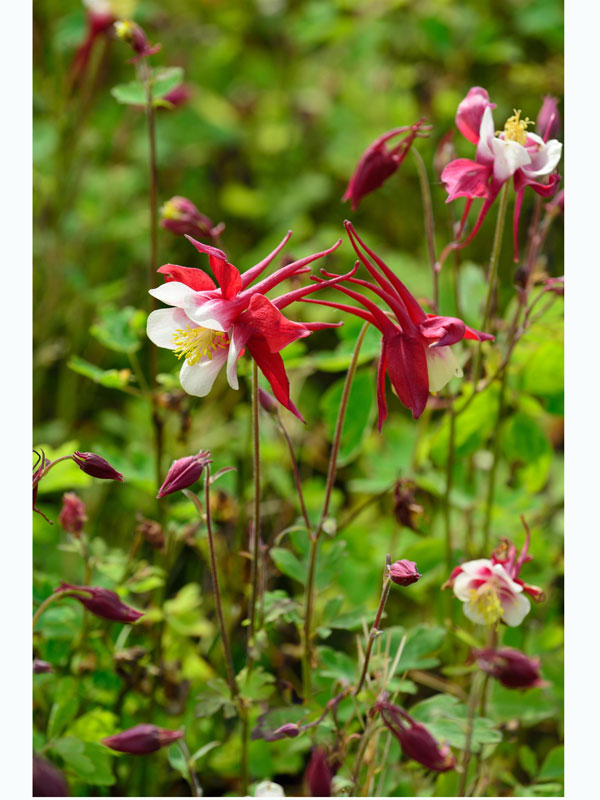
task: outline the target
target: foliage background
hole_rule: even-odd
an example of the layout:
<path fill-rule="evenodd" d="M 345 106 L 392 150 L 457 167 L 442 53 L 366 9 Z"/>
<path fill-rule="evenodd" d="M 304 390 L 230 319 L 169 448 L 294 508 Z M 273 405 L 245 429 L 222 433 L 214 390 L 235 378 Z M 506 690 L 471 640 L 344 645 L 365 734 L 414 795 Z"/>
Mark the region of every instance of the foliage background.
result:
<path fill-rule="evenodd" d="M 435 127 L 430 140 L 418 143 L 432 181 L 438 248 L 450 239 L 449 209 L 432 163 L 436 144 L 453 125 L 456 106 L 471 85 L 484 85 L 497 105 L 497 124 L 517 107 L 534 119 L 544 94 L 562 95 L 562 4 L 556 0 L 505 0 L 498 2 L 427 0 L 256 0 L 139 2 L 136 18 L 163 47 L 154 63 L 183 66 L 193 96 L 185 108 L 158 114 L 159 200 L 181 193 L 214 220 L 227 222 L 221 245 L 242 270 L 259 260 L 291 228 L 295 233 L 286 251 L 300 257 L 335 242 L 347 216 L 419 298 L 431 294 L 417 176 L 411 160 L 354 214 L 339 201 L 363 148 L 382 132 L 426 115 Z M 123 385 L 123 372 L 90 380 L 72 367 L 77 357 L 104 370 L 133 370 L 127 342 L 145 365 L 144 314 L 133 315 L 124 334 L 118 309 L 146 309 L 148 238 L 146 139 L 143 113 L 115 102 L 109 88 L 134 78 L 125 46 L 112 41 L 104 56 L 96 86 L 65 97 L 65 75 L 84 30 L 84 10 L 76 1 L 36 0 L 34 7 L 34 442 L 57 454 L 78 448 L 102 453 L 127 477 L 124 485 L 93 481 L 73 467 L 57 467 L 39 488 L 43 509 L 56 521 L 63 491 L 76 489 L 87 502 L 91 545 L 98 562 L 97 582 L 113 586 L 123 571 L 135 535 L 136 511 L 156 518 L 149 415 L 143 400 L 105 384 Z M 494 778 L 501 792 L 544 794 L 561 779 L 562 687 L 562 325 L 558 304 L 518 345 L 509 374 L 509 413 L 500 432 L 501 460 L 492 532 L 521 541 L 520 513 L 532 524 L 534 560 L 525 579 L 546 588 L 548 596 L 519 629 L 506 631 L 504 642 L 540 655 L 551 689 L 516 694 L 494 687 L 492 717 L 504 725 Z M 386 624 L 428 628 L 432 647 L 421 654 L 439 675 L 459 680 L 469 647 L 444 630 L 442 498 L 448 422 L 437 412 L 419 427 L 394 398 L 383 438 L 374 430 L 374 360 L 377 336 L 368 340 L 351 403 L 336 500 L 339 521 L 361 503 L 390 488 L 398 477 L 415 477 L 425 509 L 420 534 L 399 528 L 388 491 L 323 548 L 331 569 L 319 598 L 321 615 L 331 598 L 342 597 L 338 612 L 354 612 L 321 643 L 339 654 L 318 676 L 327 700 L 331 675 L 354 667 L 356 626 L 376 608 L 384 553 L 416 560 L 425 578 L 407 592 L 392 593 Z M 195 548 L 183 542 L 193 507 L 177 498 L 168 504 L 173 543 L 166 586 L 164 558 L 148 548 L 126 585 L 138 607 L 157 606 L 165 592 L 166 657 L 174 674 L 152 717 L 172 728 L 185 721 L 195 749 L 213 741 L 224 742 L 202 757 L 198 767 L 206 794 L 231 791 L 237 770 L 235 736 L 219 718 L 193 716 L 197 689 L 221 669 L 203 537 Z M 126 690 L 105 650 L 117 651 L 118 626 L 92 626 L 87 649 L 71 655 L 82 612 L 66 605 L 45 615 L 37 654 L 60 666 L 56 675 L 35 677 L 36 734 L 40 747 L 54 732 L 96 743 L 102 734 L 138 722 L 149 702 L 142 685 Z M 244 606 L 245 520 L 251 496 L 248 385 L 233 393 L 221 377 L 205 401 L 179 396 L 171 354 L 159 354 L 169 413 L 167 460 L 209 447 L 216 466 L 238 466 L 220 485 L 218 513 L 222 572 L 231 620 L 239 618 Z M 339 332 L 317 334 L 285 351 L 294 397 L 308 422 L 307 429 L 285 418 L 298 445 L 310 511 L 318 514 L 341 378 L 357 328 L 350 319 Z M 460 431 L 453 517 L 456 559 L 479 553 L 482 501 L 496 416 L 493 391 L 464 416 Z M 297 517 L 286 451 L 274 425 L 262 419 L 266 532 L 269 542 Z M 483 275 L 494 225 L 492 218 L 464 254 L 457 305 L 449 262 L 442 276 L 441 309 L 477 326 L 486 285 Z M 43 598 L 61 580 L 80 582 L 80 562 L 59 526 L 34 518 L 35 599 Z M 252 745 L 253 778 L 273 777 L 297 793 L 309 742 Z M 132 765 L 120 758 L 115 772 L 118 790 L 186 793 L 163 757 Z M 295 638 L 292 625 L 272 629 L 263 665 L 296 681 Z M 187 242 L 161 230 L 158 261 L 204 266 Z M 515 289 L 508 230 L 501 259 L 501 299 L 508 318 Z M 270 562 L 269 589 L 297 596 L 301 587 L 284 563 Z M 556 224 L 548 241 L 548 273 L 562 275 L 562 234 Z M 349 267 L 353 257 L 347 241 L 328 262 L 336 271 Z M 63 696 L 70 701 L 56 732 L 48 728 L 48 715 Z M 455 791 L 447 775 L 417 789 L 422 793 Z M 395 795 L 412 794 L 415 782 L 409 777 L 385 788 Z M 77 775 L 79 792 L 115 792 L 101 781 L 92 785 Z M 521 230 L 523 239 L 534 200 L 527 195 Z M 306 319 L 330 315 L 309 307 L 296 311 Z M 458 155 L 471 156 L 471 147 L 455 136 Z M 433 692 L 414 682 L 415 702 Z M 240 636 L 234 657 L 241 668 L 243 640 Z M 467 627 L 454 603 L 454 624 Z M 136 630 L 126 646 L 145 641 Z M 475 475 L 467 473 L 468 457 L 474 457 Z"/>

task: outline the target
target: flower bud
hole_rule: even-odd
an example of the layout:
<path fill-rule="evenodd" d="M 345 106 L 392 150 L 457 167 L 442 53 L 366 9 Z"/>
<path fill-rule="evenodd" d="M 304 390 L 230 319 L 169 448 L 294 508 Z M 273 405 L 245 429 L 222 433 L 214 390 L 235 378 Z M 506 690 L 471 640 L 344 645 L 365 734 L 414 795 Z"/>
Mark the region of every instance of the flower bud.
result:
<path fill-rule="evenodd" d="M 160 728 L 152 724 L 140 724 L 118 734 L 102 739 L 102 743 L 113 750 L 134 755 L 143 755 L 152 753 L 184 737 L 184 732 Z"/>
<path fill-rule="evenodd" d="M 75 462 L 84 473 L 97 478 L 116 480 L 122 482 L 124 481 L 123 475 L 112 467 L 107 460 L 98 455 L 93 453 L 76 451 L 72 457 Z"/>
<path fill-rule="evenodd" d="M 538 114 L 536 121 L 536 129 L 539 135 L 546 141 L 557 136 L 561 126 L 561 118 L 558 109 L 558 99 L 547 94 L 543 99 L 543 103 Z"/>
<path fill-rule="evenodd" d="M 59 522 L 65 531 L 77 537 L 81 534 L 84 524 L 87 520 L 86 509 L 84 502 L 73 492 L 68 492 L 63 495 L 62 506 L 59 516 Z"/>
<path fill-rule="evenodd" d="M 151 46 L 142 28 L 136 23 L 130 20 L 119 20 L 114 23 L 115 30 L 118 37 L 131 46 L 137 56 L 132 60 L 134 63 L 142 58 L 155 54 L 161 49 L 161 44 L 157 45 Z"/>
<path fill-rule="evenodd" d="M 54 669 L 50 663 L 37 658 L 33 660 L 32 669 L 33 669 L 33 674 L 53 673 Z"/>
<path fill-rule="evenodd" d="M 547 682 L 542 679 L 539 670 L 540 658 L 530 658 L 519 650 L 513 648 L 505 647 L 496 650 L 492 649 L 486 649 L 475 651 L 478 665 L 483 671 L 495 678 L 504 686 L 515 689 L 525 689 L 548 686 Z"/>
<path fill-rule="evenodd" d="M 33 787 L 32 796 L 53 797 L 58 797 L 69 796 L 68 786 L 62 774 L 55 766 L 45 759 L 34 754 L 33 759 Z"/>
<path fill-rule="evenodd" d="M 285 793 L 282 787 L 278 784 L 271 781 L 263 781 L 256 785 L 254 793 L 254 797 L 285 797 Z"/>
<path fill-rule="evenodd" d="M 163 204 L 161 208 L 161 226 L 177 235 L 190 235 L 201 240 L 216 240 L 225 228 L 224 222 L 215 226 L 211 219 L 200 212 L 192 201 L 182 196 L 174 196 Z"/>
<path fill-rule="evenodd" d="M 390 565 L 388 574 L 394 584 L 403 586 L 407 586 L 418 581 L 423 576 L 418 572 L 416 563 L 405 559 L 401 559 Z"/>
<path fill-rule="evenodd" d="M 259 387 L 258 392 L 258 396 L 259 402 L 262 408 L 268 413 L 272 413 L 277 409 L 277 405 L 275 399 L 266 391 Z"/>
<path fill-rule="evenodd" d="M 159 499 L 165 496 L 190 487 L 199 480 L 206 465 L 210 463 L 212 459 L 209 451 L 200 451 L 197 455 L 185 457 L 174 461 L 161 487 L 157 496 Z"/>
<path fill-rule="evenodd" d="M 190 90 L 187 85 L 182 83 L 175 87 L 161 98 L 162 101 L 166 101 L 169 105 L 169 109 L 165 109 L 165 105 L 159 105 L 158 109 L 169 110 L 174 109 L 186 104 L 190 100 L 191 94 Z M 197 237 L 197 234 L 191 234 L 194 235 Z"/>
<path fill-rule="evenodd" d="M 306 769 L 304 777 L 309 791 L 309 796 L 316 797 L 326 797 L 331 796 L 331 783 L 334 774 L 329 765 L 326 751 L 322 748 L 317 747 L 312 750 L 310 759 Z"/>
<path fill-rule="evenodd" d="M 117 622 L 130 623 L 136 622 L 143 614 L 122 602 L 116 592 L 102 587 L 80 586 L 69 584 L 63 582 L 55 592 L 67 593 L 76 599 L 89 611 L 98 617 Z"/>
<path fill-rule="evenodd" d="M 379 712 L 384 723 L 399 742 L 405 755 L 429 769 L 441 772 L 454 768 L 455 758 L 447 744 L 439 745 L 423 724 L 417 722 L 401 708 L 382 699 L 376 703 L 375 710 Z"/>

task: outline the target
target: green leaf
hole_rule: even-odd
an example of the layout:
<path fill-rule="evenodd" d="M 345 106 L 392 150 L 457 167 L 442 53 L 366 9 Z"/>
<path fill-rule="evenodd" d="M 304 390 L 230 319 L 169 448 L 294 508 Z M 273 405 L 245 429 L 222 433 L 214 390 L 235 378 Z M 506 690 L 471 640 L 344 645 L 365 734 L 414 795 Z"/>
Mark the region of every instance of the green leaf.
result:
<path fill-rule="evenodd" d="M 216 712 L 222 709 L 225 717 L 230 718 L 236 715 L 236 709 L 231 699 L 231 691 L 226 681 L 221 678 L 217 678 L 206 682 L 205 689 L 197 696 L 196 715 L 204 718 L 213 716 Z"/>
<path fill-rule="evenodd" d="M 76 716 L 79 706 L 79 699 L 77 695 L 77 684 L 74 678 L 70 677 L 65 677 L 59 682 L 54 695 L 55 699 L 49 714 L 47 730 L 47 735 L 48 739 L 54 739 L 61 733 L 69 722 Z"/>
<path fill-rule="evenodd" d="M 99 743 L 101 739 L 110 736 L 116 732 L 118 723 L 118 717 L 110 711 L 98 707 L 79 717 L 74 723 L 70 725 L 66 732 L 67 736 L 76 738 L 86 741 Z"/>
<path fill-rule="evenodd" d="M 448 630 L 442 627 L 432 627 L 421 625 L 409 632 L 398 666 L 397 674 L 413 669 L 429 669 L 439 665 L 439 660 L 431 655 L 442 647 Z M 394 652 L 399 647 L 402 636 L 404 632 L 402 628 L 392 628 L 393 635 L 390 652 Z"/>
<path fill-rule="evenodd" d="M 284 548 L 275 547 L 269 551 L 271 558 L 279 570 L 284 574 L 303 584 L 305 583 L 307 575 L 307 569 L 292 552 Z"/>
<path fill-rule="evenodd" d="M 297 601 L 293 600 L 284 590 L 277 590 L 270 592 L 265 592 L 264 601 L 265 623 L 272 623 L 281 619 L 285 622 L 299 622 L 300 618 L 299 613 L 300 607 Z"/>
<path fill-rule="evenodd" d="M 519 760 L 523 768 L 532 778 L 537 774 L 537 759 L 533 750 L 526 745 L 521 745 L 518 752 L 519 756 Z"/>
<path fill-rule="evenodd" d="M 267 672 L 261 667 L 257 667 L 248 674 L 246 668 L 242 669 L 237 677 L 238 683 L 242 696 L 251 700 L 266 700 L 272 695 L 275 682 L 275 677 Z"/>
<path fill-rule="evenodd" d="M 495 428 L 498 414 L 498 390 L 497 386 L 492 386 L 475 398 L 463 413 L 456 418 L 455 439 L 455 459 L 463 459 L 480 449 L 492 434 Z M 431 456 L 437 465 L 444 465 L 447 459 L 450 428 L 450 420 L 446 414 L 440 426 L 431 439 Z M 469 385 L 463 392 L 465 398 L 470 396 L 472 389 Z M 462 398 L 456 402 L 459 410 L 464 401 Z"/>
<path fill-rule="evenodd" d="M 356 676 L 356 659 L 342 652 L 324 646 L 318 648 L 319 657 L 321 662 L 319 669 L 319 675 L 345 681 L 352 683 Z"/>
<path fill-rule="evenodd" d="M 542 489 L 547 480 L 552 461 L 552 447 L 545 433 L 534 418 L 521 412 L 517 412 L 504 426 L 500 435 L 502 449 L 508 461 L 518 466 L 517 473 L 518 480 L 530 493 L 534 493 Z"/>
<path fill-rule="evenodd" d="M 522 388 L 533 395 L 545 397 L 561 394 L 564 388 L 564 343 L 556 341 L 548 341 L 540 345 L 523 367 L 522 374 Z"/>
<path fill-rule="evenodd" d="M 162 98 L 183 81 L 184 71 L 182 67 L 170 67 L 153 70 L 152 75 L 153 84 L 152 89 L 152 94 L 155 106 L 157 105 L 156 101 Z M 137 81 L 133 81 L 128 83 L 115 86 L 111 89 L 111 94 L 119 103 L 131 105 L 146 106 L 146 88 L 143 82 Z"/>
<path fill-rule="evenodd" d="M 338 464 L 343 465 L 352 460 L 359 452 L 362 441 L 370 432 L 373 419 L 375 404 L 375 393 L 372 374 L 371 370 L 363 370 L 356 373 L 353 380 L 345 419 L 342 433 Z M 338 416 L 340 403 L 345 383 L 345 377 L 336 382 L 326 391 L 321 400 L 320 406 L 328 429 L 330 441 L 333 437 Z"/>
<path fill-rule="evenodd" d="M 127 369 L 118 370 L 116 369 L 105 370 L 77 356 L 72 356 L 67 365 L 71 370 L 88 378 L 95 382 L 108 388 L 124 389 L 130 383 L 131 377 L 131 370 Z"/>
<path fill-rule="evenodd" d="M 169 67 L 157 69 L 153 73 L 153 98 L 156 99 L 162 98 L 172 90 L 181 84 L 184 78 L 184 71 L 182 67 Z"/>
<path fill-rule="evenodd" d="M 111 786 L 116 782 L 111 769 L 112 760 L 110 752 L 105 746 L 90 742 L 85 742 L 72 737 L 66 737 L 58 740 L 52 744 L 52 750 L 60 755 L 64 762 L 69 767 L 86 783 L 99 786 Z"/>
<path fill-rule="evenodd" d="M 558 746 L 549 751 L 537 776 L 538 781 L 562 779 L 564 775 L 564 746 Z"/>
<path fill-rule="evenodd" d="M 163 606 L 166 621 L 170 628 L 181 636 L 188 636 L 201 637 L 210 634 L 213 629 L 211 623 L 199 612 L 202 605 L 202 597 L 199 585 L 195 583 L 190 583 L 181 588 L 175 597 L 166 601 Z"/>
<path fill-rule="evenodd" d="M 181 774 L 184 779 L 189 780 L 189 775 L 188 766 L 185 758 L 181 750 L 177 744 L 173 744 L 168 747 L 167 752 L 168 761 L 171 767 Z"/>
<path fill-rule="evenodd" d="M 468 708 L 455 697 L 445 694 L 439 694 L 412 707 L 409 714 L 426 725 L 434 737 L 440 742 L 447 741 L 451 746 L 464 750 L 467 744 L 468 720 Z M 471 751 L 478 753 L 484 744 L 495 744 L 502 741 L 502 736 L 491 719 L 476 717 L 474 721 L 471 742 Z"/>
<path fill-rule="evenodd" d="M 125 353 L 132 353 L 138 350 L 141 345 L 141 338 L 145 329 L 147 315 L 144 311 L 128 306 L 118 309 L 109 305 L 100 311 L 100 320 L 91 326 L 90 333 L 104 346 L 114 351 Z"/>

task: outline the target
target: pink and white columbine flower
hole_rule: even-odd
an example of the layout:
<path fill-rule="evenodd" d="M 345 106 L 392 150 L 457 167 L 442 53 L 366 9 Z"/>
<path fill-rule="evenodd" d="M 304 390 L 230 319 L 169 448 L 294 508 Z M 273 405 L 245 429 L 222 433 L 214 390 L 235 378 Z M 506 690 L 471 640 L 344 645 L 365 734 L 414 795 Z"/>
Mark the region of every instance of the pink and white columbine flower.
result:
<path fill-rule="evenodd" d="M 172 307 L 151 312 L 147 324 L 147 335 L 156 346 L 173 350 L 178 357 L 184 359 L 180 374 L 181 385 L 188 394 L 203 397 L 209 393 L 221 368 L 226 366 L 227 378 L 232 389 L 238 389 L 237 362 L 246 348 L 268 381 L 277 400 L 302 420 L 300 414 L 289 398 L 289 383 L 280 353 L 286 346 L 316 330 L 337 326 L 343 323 L 297 322 L 289 320 L 281 313 L 281 309 L 326 285 L 334 284 L 347 275 L 325 283 L 300 288 L 271 300 L 264 295 L 286 279 L 309 271 L 308 264 L 329 254 L 341 244 L 340 239 L 332 247 L 289 264 L 251 286 L 290 239 L 291 230 L 272 253 L 256 265 L 242 273 L 228 261 L 223 251 L 186 236 L 199 252 L 207 254 L 219 287 L 203 270 L 167 264 L 157 270 L 166 276 L 166 283 L 150 291 L 151 296 Z"/>
<path fill-rule="evenodd" d="M 560 177 L 555 171 L 561 157 L 562 145 L 557 139 L 547 139 L 552 126 L 548 125 L 540 135 L 528 132 L 529 119 L 521 119 L 521 110 L 514 110 L 513 116 L 509 117 L 502 132 L 495 132 L 492 110 L 495 106 L 489 99 L 487 91 L 480 87 L 472 87 L 458 107 L 456 118 L 457 127 L 470 142 L 477 145 L 475 160 L 460 158 L 453 161 L 444 168 L 441 178 L 447 189 L 449 202 L 459 197 L 467 197 L 467 202 L 459 229 L 460 237 L 473 199 L 483 198 L 484 202 L 473 229 L 467 239 L 461 243 L 455 241 L 445 250 L 440 262 L 449 250 L 465 246 L 474 238 L 503 185 L 512 177 L 516 194 L 513 230 L 515 250 L 515 261 L 518 261 L 518 226 L 524 191 L 528 185 L 542 197 L 551 197 L 556 191 Z"/>
<path fill-rule="evenodd" d="M 494 625 L 502 619 L 509 627 L 518 626 L 530 610 L 530 601 L 523 593 L 523 587 L 512 580 L 501 564 L 495 564 L 489 559 L 478 559 L 464 563 L 455 569 L 450 580 L 455 596 L 463 603 L 463 610 L 468 619 L 477 624 Z"/>

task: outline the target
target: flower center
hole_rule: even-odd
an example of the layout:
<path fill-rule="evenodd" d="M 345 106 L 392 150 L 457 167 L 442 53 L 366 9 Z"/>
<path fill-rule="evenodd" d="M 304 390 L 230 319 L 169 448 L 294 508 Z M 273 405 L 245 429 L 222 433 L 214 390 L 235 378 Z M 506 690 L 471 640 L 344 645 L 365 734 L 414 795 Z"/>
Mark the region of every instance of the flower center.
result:
<path fill-rule="evenodd" d="M 514 109 L 514 115 L 508 118 L 504 127 L 504 135 L 505 141 L 514 141 L 522 145 L 526 145 L 527 131 L 527 126 L 533 124 L 528 118 L 522 119 L 520 118 L 521 110 Z"/>
<path fill-rule="evenodd" d="M 194 328 L 178 329 L 173 335 L 173 341 L 176 346 L 174 351 L 178 358 L 184 357 L 190 366 L 194 365 L 204 359 L 212 360 L 214 354 L 220 349 L 226 349 L 230 343 L 226 333 L 199 327 Z"/>
<path fill-rule="evenodd" d="M 496 589 L 493 583 L 488 582 L 483 584 L 477 589 L 471 589 L 468 604 L 485 620 L 486 624 L 491 625 L 495 624 L 503 615 L 503 609 Z"/>
<path fill-rule="evenodd" d="M 160 211 L 162 218 L 165 219 L 179 220 L 182 219 L 182 215 L 178 207 L 172 200 L 168 200 L 161 206 Z"/>

